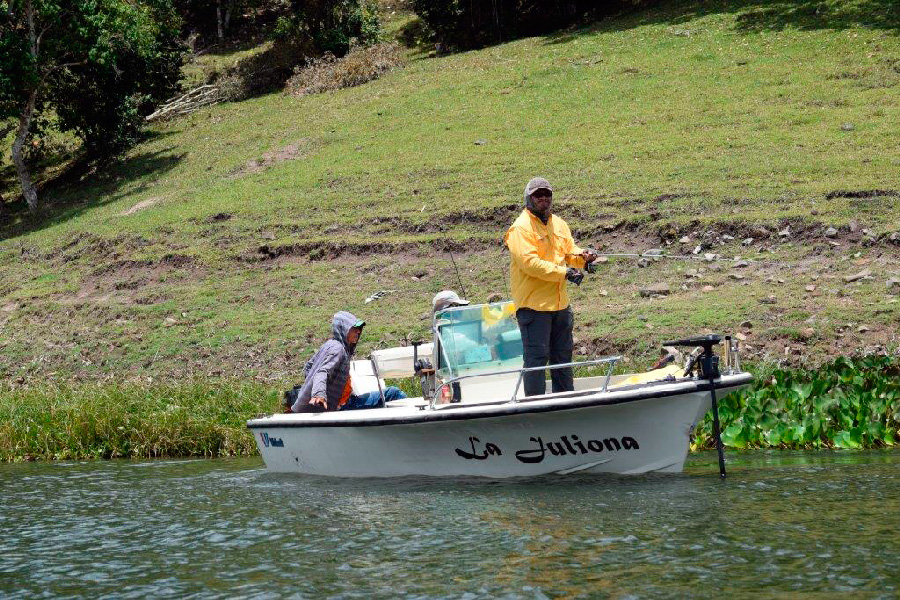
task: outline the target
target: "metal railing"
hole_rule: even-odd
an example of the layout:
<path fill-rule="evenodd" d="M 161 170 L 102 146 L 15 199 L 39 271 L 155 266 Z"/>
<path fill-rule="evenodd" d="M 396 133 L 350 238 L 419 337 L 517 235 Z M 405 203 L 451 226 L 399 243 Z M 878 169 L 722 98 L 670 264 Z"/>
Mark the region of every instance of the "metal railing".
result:
<path fill-rule="evenodd" d="M 578 366 L 584 366 L 604 364 L 608 365 L 603 386 L 601 391 L 606 392 L 616 363 L 620 360 L 621 355 L 587 361 L 563 363 L 551 365 L 494 371 L 457 376 L 446 381 L 441 385 L 437 387 L 430 403 L 429 409 L 434 409 L 437 404 L 437 400 L 444 387 L 449 385 L 452 390 L 452 385 L 457 382 L 466 379 L 518 373 L 519 375 L 513 394 L 510 400 L 511 403 L 518 403 L 517 395 L 524 376 L 525 372 L 541 371 L 549 369 L 570 368 Z"/>

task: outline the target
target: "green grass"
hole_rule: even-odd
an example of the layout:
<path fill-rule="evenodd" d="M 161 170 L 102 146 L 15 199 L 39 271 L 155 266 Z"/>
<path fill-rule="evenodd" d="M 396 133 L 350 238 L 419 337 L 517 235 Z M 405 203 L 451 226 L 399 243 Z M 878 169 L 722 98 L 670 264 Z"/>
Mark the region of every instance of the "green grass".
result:
<path fill-rule="evenodd" d="M 256 448 L 252 436 L 245 426 L 246 420 L 261 412 L 270 413 L 277 408 L 278 402 L 274 392 L 260 385 L 244 382 L 196 380 L 171 384 L 154 382 L 126 385 L 115 383 L 57 387 L 46 385 L 26 390 L 5 389 L 0 392 L 0 461 L 47 459 L 88 459 L 93 458 L 201 456 L 209 457 L 255 454 Z"/>
<path fill-rule="evenodd" d="M 786 261 L 787 265 L 752 267 L 744 281 L 733 280 L 730 267 L 659 262 L 638 270 L 632 261 L 612 261 L 572 295 L 583 354 L 629 352 L 637 364 L 647 364 L 660 340 L 705 330 L 735 331 L 743 320 L 753 321 L 747 351 L 760 360 L 814 361 L 874 345 L 895 350 L 898 304 L 885 294 L 885 280 L 896 272 L 897 249 L 883 238 L 898 225 L 897 195 L 843 198 L 835 190 L 899 190 L 900 18 L 876 1 L 820 2 L 815 13 L 796 3 L 677 2 L 583 28 L 439 58 L 415 57 L 406 67 L 361 87 L 299 99 L 277 94 L 213 107 L 158 128 L 122 161 L 83 180 L 45 188 L 46 215 L 7 224 L 0 248 L 0 375 L 29 384 L 66 379 L 135 381 L 147 376 L 183 379 L 218 375 L 289 380 L 328 333 L 328 318 L 338 309 L 354 310 L 369 322 L 360 351 L 427 335 L 428 321 L 420 318 L 437 290 L 459 286 L 445 247 L 453 248 L 466 292 L 475 302 L 506 291 L 506 256 L 498 242 L 517 212 L 525 181 L 540 172 L 557 185 L 556 211 L 567 219 L 581 242 L 612 250 L 691 250 L 679 237 L 731 232 L 737 240 L 712 245 L 716 253 Z M 853 218 L 880 240 L 867 247 L 843 230 L 835 249 L 819 235 L 827 226 L 846 227 Z M 754 226 L 766 225 L 773 233 L 790 223 L 795 235 L 739 244 Z M 639 287 L 663 280 L 673 291 L 666 298 L 640 299 Z M 874 278 L 847 286 L 841 276 L 869 266 Z M 804 342 L 796 338 L 812 315 L 821 334 Z M 366 306 L 363 299 L 378 289 L 397 290 L 386 299 Z M 706 268 L 700 280 L 685 278 L 686 268 Z M 270 158 L 289 145 L 296 145 L 291 159 Z"/>
<path fill-rule="evenodd" d="M 239 44 L 223 49 L 216 49 L 211 52 L 192 57 L 187 61 L 182 70 L 183 74 L 182 83 L 186 90 L 205 84 L 213 77 L 224 73 L 235 66 L 241 61 L 247 59 L 267 50 L 271 47 L 271 42 L 265 42 L 258 45 Z"/>

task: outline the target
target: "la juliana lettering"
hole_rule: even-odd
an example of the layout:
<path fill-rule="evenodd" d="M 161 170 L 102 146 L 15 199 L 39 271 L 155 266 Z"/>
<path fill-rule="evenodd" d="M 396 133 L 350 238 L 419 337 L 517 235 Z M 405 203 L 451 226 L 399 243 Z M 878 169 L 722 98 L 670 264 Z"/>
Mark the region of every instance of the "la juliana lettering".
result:
<path fill-rule="evenodd" d="M 560 456 L 621 451 L 626 450 L 636 450 L 640 448 L 639 444 L 636 439 L 628 436 L 617 438 L 613 437 L 600 440 L 580 440 L 578 436 L 574 434 L 570 436 L 563 436 L 557 440 L 550 440 L 546 442 L 540 437 L 531 437 L 529 441 L 533 442 L 533 447 L 514 452 L 516 457 L 522 463 L 541 463 L 548 453 L 553 456 Z"/>

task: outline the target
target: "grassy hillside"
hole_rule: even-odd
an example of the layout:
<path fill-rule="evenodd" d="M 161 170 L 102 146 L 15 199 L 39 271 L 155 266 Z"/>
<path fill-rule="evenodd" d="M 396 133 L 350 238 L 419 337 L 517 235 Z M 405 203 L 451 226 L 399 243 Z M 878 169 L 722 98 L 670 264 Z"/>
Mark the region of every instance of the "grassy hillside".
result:
<path fill-rule="evenodd" d="M 19 384 L 52 379 L 175 380 L 199 375 L 288 380 L 328 332 L 327 321 L 336 309 L 352 310 L 369 321 L 361 351 L 426 335 L 431 295 L 444 288 L 459 288 L 448 251 L 453 250 L 468 297 L 482 302 L 492 291 L 506 296 L 506 255 L 499 241 L 520 208 L 522 187 L 531 176 L 541 173 L 557 186 L 556 212 L 568 220 L 579 242 L 609 251 L 641 251 L 654 247 L 681 254 L 703 244 L 703 252 L 770 261 L 737 269 L 728 263 L 657 262 L 640 269 L 634 260 L 611 260 L 571 294 L 577 317 L 577 347 L 583 356 L 622 351 L 643 365 L 663 338 L 709 330 L 741 332 L 750 358 L 802 363 L 862 349 L 897 350 L 897 300 L 900 245 L 889 237 L 900 228 L 900 16 L 895 1 L 682 2 L 546 37 L 524 39 L 474 52 L 436 58 L 412 54 L 406 67 L 361 87 L 297 99 L 278 94 L 211 108 L 162 127 L 115 168 L 44 189 L 52 208 L 44 219 L 7 225 L 0 247 L 0 374 Z M 669 296 L 643 298 L 640 287 L 668 283 Z M 395 291 L 379 302 L 364 304 L 366 296 L 383 289 Z M 856 282 L 843 278 L 866 271 Z"/>

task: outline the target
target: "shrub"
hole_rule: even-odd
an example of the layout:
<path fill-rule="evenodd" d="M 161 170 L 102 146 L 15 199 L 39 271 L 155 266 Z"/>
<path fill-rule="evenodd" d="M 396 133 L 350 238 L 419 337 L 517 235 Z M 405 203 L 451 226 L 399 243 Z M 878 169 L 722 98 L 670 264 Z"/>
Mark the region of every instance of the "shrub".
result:
<path fill-rule="evenodd" d="M 300 96 L 356 86 L 375 79 L 387 72 L 401 65 L 403 61 L 403 55 L 398 45 L 394 43 L 380 43 L 366 48 L 355 47 L 344 57 L 338 58 L 331 54 L 327 54 L 320 58 L 311 61 L 304 67 L 296 70 L 294 75 L 288 80 L 285 90 L 289 95 Z"/>
<path fill-rule="evenodd" d="M 218 77 L 214 82 L 219 86 L 223 98 L 230 101 L 239 101 L 259 94 L 271 92 L 282 88 L 298 64 L 302 64 L 307 56 L 315 54 L 315 48 L 309 36 L 298 36 L 290 39 L 278 39 L 263 51 L 243 59 Z"/>
<path fill-rule="evenodd" d="M 292 0 L 292 17 L 280 19 L 276 27 L 276 38 L 281 39 L 289 39 L 309 36 L 320 53 L 329 53 L 341 56 L 348 52 L 353 44 L 368 45 L 380 41 L 381 31 L 377 4 L 371 0 Z"/>

